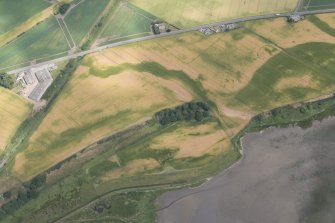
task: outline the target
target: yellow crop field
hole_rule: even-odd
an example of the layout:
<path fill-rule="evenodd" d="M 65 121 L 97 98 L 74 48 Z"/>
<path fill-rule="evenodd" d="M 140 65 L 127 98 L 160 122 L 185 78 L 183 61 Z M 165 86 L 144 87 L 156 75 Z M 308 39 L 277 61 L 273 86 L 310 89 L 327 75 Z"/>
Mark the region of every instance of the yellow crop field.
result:
<path fill-rule="evenodd" d="M 1 87 L 0 88 L 0 121 L 1 125 L 0 134 L 0 153 L 4 150 L 9 141 L 14 134 L 16 130 L 26 117 L 29 113 L 31 109 L 29 103 L 19 96 Z"/>
<path fill-rule="evenodd" d="M 299 23 L 294 25 L 287 23 L 286 19 L 276 19 L 271 22 L 267 21 L 247 22 L 245 26 L 262 36 L 278 45 L 283 48 L 290 48 L 300 44 L 311 42 L 318 42 L 335 43 L 334 37 L 328 34 L 317 28 L 314 24 L 307 20 L 305 20 Z M 326 16 L 322 16 L 322 18 L 328 18 L 329 25 L 335 26 L 335 20 L 331 19 L 332 14 Z"/>
<path fill-rule="evenodd" d="M 95 55 L 86 58 L 87 60 L 78 68 L 70 82 L 64 90 L 53 108 L 30 139 L 29 146 L 24 152 L 19 154 L 16 159 L 14 169 L 15 173 L 22 178 L 26 179 L 44 170 L 57 163 L 91 143 L 103 137 L 125 128 L 137 122 L 145 120 L 149 118 L 156 112 L 164 108 L 174 106 L 181 103 L 192 100 L 192 95 L 179 84 L 172 81 L 165 80 L 146 73 L 131 71 L 125 71 L 120 74 L 106 77 L 102 77 L 95 73 L 90 68 L 94 67 Z"/>
<path fill-rule="evenodd" d="M 285 95 L 284 93 L 296 88 L 311 89 L 300 97 L 283 96 L 281 100 L 268 100 L 267 106 L 263 105 L 258 108 L 241 103 L 240 98 L 235 97 L 249 85 L 258 71 L 265 66 L 270 59 L 284 54 L 283 49 L 304 47 L 302 45 L 321 41 L 328 44 L 335 44 L 334 38 L 321 30 L 308 20 L 292 25 L 288 24 L 285 19 L 279 19 L 245 24 L 246 28 L 227 33 L 219 34 L 206 37 L 198 33 L 191 33 L 180 35 L 176 37 L 163 38 L 108 50 L 96 55 L 98 65 L 107 64 L 111 67 L 121 67 L 124 63 L 139 64 L 145 62 L 156 62 L 170 70 L 180 70 L 194 80 L 200 81 L 209 98 L 215 102 L 224 116 L 247 121 L 254 114 L 285 104 L 293 103 L 303 99 L 316 97 L 324 92 L 329 92 L 333 89 L 332 82 L 321 86 L 316 79 L 318 71 L 309 73 L 301 68 L 308 61 L 296 60 L 291 70 L 287 70 L 286 76 L 284 75 L 279 79 L 273 79 L 274 83 L 271 92 Z M 288 59 L 302 54 L 298 50 L 296 55 L 287 55 L 283 62 L 279 59 L 279 63 L 289 63 Z M 273 72 L 282 73 L 282 70 L 274 70 Z M 294 68 L 298 70 L 293 72 Z"/>
<path fill-rule="evenodd" d="M 171 0 L 167 1 L 155 0 L 131 0 L 130 2 L 140 8 L 168 22 L 169 23 L 179 27 L 187 27 L 230 19 L 235 18 L 254 15 L 293 11 L 297 5 L 298 0 L 220 0 L 212 0 L 208 1 L 198 0 Z"/>
<path fill-rule="evenodd" d="M 161 135 L 154 140 L 149 147 L 152 149 L 163 149 L 167 148 L 179 150 L 174 158 L 196 157 L 200 157 L 204 155 L 209 153 L 214 154 L 217 152 L 221 152 L 229 148 L 230 148 L 231 144 L 229 139 L 224 131 L 216 123 L 212 122 L 195 126 L 185 126 L 178 128 L 174 131 L 165 133 Z"/>

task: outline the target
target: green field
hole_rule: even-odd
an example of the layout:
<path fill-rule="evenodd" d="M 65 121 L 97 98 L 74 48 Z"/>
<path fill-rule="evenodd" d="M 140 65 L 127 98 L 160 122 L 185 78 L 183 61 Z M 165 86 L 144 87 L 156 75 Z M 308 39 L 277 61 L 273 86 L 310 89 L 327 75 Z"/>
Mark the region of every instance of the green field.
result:
<path fill-rule="evenodd" d="M 209 1 L 197 0 L 170 0 L 166 1 L 158 0 L 130 0 L 130 2 L 136 6 L 177 27 L 189 27 L 212 22 L 216 22 L 233 18 L 243 17 L 253 15 L 266 14 L 280 12 L 288 12 L 294 10 L 299 0 L 261 0 L 257 1 L 253 0 L 213 0 Z"/>
<path fill-rule="evenodd" d="M 57 22 L 54 17 L 51 17 L 45 21 L 27 32 L 17 39 L 11 43 L 1 48 L 0 49 L 0 67 L 5 67 L 10 66 L 29 61 L 40 58 L 45 57 L 52 56 L 50 55 L 61 53 L 68 50 L 68 46 L 65 38 Z"/>
<path fill-rule="evenodd" d="M 141 13 L 130 8 L 126 5 L 120 5 L 120 6 L 113 15 L 107 23 L 106 27 L 101 35 L 102 38 L 108 38 L 108 40 L 120 38 L 124 37 L 135 36 L 147 34 L 147 35 L 151 33 L 151 27 L 150 29 L 151 23 L 155 20 L 144 15 L 140 14 Z"/>
<path fill-rule="evenodd" d="M 328 9 L 335 8 L 335 2 L 332 0 L 304 0 L 303 5 L 301 10 L 305 11 L 306 10 L 317 10 Z"/>
<path fill-rule="evenodd" d="M 18 25 L 24 22 L 28 19 L 49 6 L 51 5 L 45 1 L 41 0 L 21 0 L 17 1 L 9 0 L 1 0 L 0 3 L 0 35 L 8 31 Z"/>
<path fill-rule="evenodd" d="M 61 28 L 63 33 L 65 34 L 66 40 L 69 46 L 72 48 L 75 46 L 72 40 L 71 35 L 68 31 L 64 22 L 62 19 L 57 19 Z"/>
<path fill-rule="evenodd" d="M 76 44 L 79 45 L 83 39 L 88 33 L 93 26 L 97 21 L 98 18 L 103 11 L 106 5 L 108 4 L 109 0 L 86 0 L 71 11 L 65 18 L 65 23 L 66 23 L 73 38 Z"/>
<path fill-rule="evenodd" d="M 335 66 L 331 61 L 335 61 L 335 45 L 324 43 L 309 43 L 297 46 L 277 55 L 272 58 L 257 71 L 251 81 L 246 87 L 236 94 L 234 102 L 245 104 L 249 109 L 260 112 L 270 108 L 278 106 L 288 101 L 295 102 L 303 100 L 307 97 L 314 97 L 331 92 L 335 87 Z"/>

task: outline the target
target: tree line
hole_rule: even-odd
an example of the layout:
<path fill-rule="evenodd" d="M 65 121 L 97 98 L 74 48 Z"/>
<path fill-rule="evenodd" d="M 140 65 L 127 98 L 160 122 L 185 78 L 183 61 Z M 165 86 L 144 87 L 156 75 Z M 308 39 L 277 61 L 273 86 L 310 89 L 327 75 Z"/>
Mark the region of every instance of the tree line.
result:
<path fill-rule="evenodd" d="M 8 214 L 12 214 L 13 213 L 22 206 L 32 199 L 37 198 L 39 193 L 39 189 L 45 184 L 46 180 L 46 174 L 42 174 L 35 177 L 29 182 L 24 184 L 24 187 L 20 189 L 18 193 L 16 198 L 8 202 L 1 207 L 0 212 L 0 219 L 1 219 L 5 218 Z M 3 194 L 3 198 L 7 199 L 11 198 L 12 194 L 12 192 L 8 191 Z"/>
<path fill-rule="evenodd" d="M 12 89 L 14 85 L 14 81 L 13 76 L 10 75 L 6 73 L 0 73 L 0 86 L 1 86 L 8 89 Z"/>
<path fill-rule="evenodd" d="M 182 105 L 178 106 L 173 109 L 165 109 L 156 113 L 155 116 L 156 120 L 162 125 L 166 125 L 177 122 L 186 121 L 190 122 L 191 121 L 201 122 L 204 119 L 210 116 L 211 114 L 210 110 L 210 106 L 206 103 L 201 101 L 194 101 L 192 102 L 186 103 Z"/>

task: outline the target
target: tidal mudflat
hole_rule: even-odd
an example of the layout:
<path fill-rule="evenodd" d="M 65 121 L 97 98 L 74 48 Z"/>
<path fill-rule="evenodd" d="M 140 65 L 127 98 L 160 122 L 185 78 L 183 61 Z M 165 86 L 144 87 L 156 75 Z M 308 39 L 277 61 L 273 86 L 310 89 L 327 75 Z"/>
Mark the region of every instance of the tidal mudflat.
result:
<path fill-rule="evenodd" d="M 242 140 L 244 155 L 241 161 L 232 168 L 212 178 L 209 182 L 195 189 L 186 189 L 165 193 L 157 199 L 157 204 L 161 211 L 157 214 L 159 223 L 247 223 L 297 223 L 301 222 L 306 223 L 316 222 L 335 223 L 335 116 L 321 121 L 315 121 L 309 129 L 303 129 L 297 126 L 285 128 L 271 128 L 259 133 L 252 133 L 245 136 Z"/>

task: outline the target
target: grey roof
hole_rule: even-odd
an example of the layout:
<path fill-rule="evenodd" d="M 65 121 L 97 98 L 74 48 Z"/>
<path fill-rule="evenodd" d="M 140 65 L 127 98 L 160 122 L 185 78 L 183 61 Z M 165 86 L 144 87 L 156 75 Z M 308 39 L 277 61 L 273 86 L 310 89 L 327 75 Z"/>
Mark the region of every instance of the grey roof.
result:
<path fill-rule="evenodd" d="M 47 69 L 43 69 L 43 70 L 38 71 L 35 73 L 36 79 L 37 77 L 38 83 L 36 87 L 35 87 L 29 96 L 29 98 L 33 100 L 38 101 L 42 98 L 43 95 L 51 84 L 53 80 L 51 76 L 51 75 Z"/>

